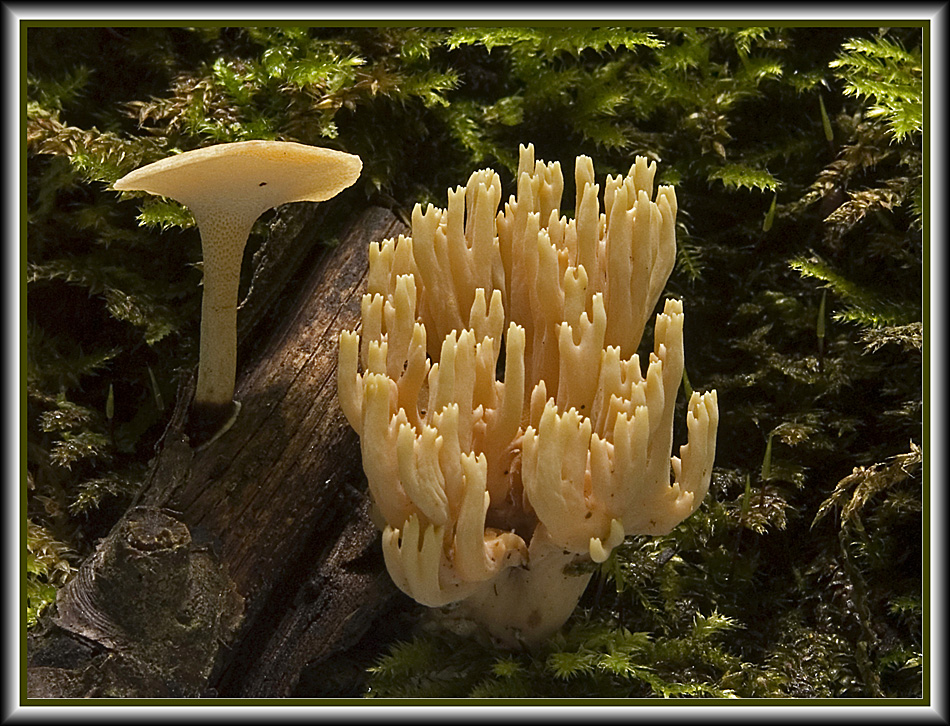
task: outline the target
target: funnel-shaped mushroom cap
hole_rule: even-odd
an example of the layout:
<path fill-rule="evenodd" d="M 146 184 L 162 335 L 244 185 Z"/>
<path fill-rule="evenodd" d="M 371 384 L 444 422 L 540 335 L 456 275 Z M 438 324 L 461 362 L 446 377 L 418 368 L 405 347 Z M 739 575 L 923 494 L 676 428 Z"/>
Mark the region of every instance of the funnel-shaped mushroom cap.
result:
<path fill-rule="evenodd" d="M 254 218 L 273 207 L 294 201 L 323 201 L 331 198 L 354 183 L 359 176 L 362 164 L 358 156 L 338 151 L 290 142 L 254 140 L 216 145 L 187 152 L 155 162 L 131 172 L 114 183 L 113 188 L 119 191 L 138 190 L 172 198 L 189 207 L 197 216 L 210 207 L 230 207 L 241 208 Z"/>

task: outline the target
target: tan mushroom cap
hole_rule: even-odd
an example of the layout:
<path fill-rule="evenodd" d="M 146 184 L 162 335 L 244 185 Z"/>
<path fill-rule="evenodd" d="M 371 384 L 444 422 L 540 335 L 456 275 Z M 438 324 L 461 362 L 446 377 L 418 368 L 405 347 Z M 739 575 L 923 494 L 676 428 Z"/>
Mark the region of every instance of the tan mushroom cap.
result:
<path fill-rule="evenodd" d="M 326 201 L 354 183 L 359 176 L 363 164 L 358 156 L 334 150 L 291 142 L 253 140 L 221 144 L 190 151 L 155 162 L 131 172 L 114 183 L 113 188 L 119 191 L 139 190 L 175 199 L 196 213 L 210 206 L 224 205 L 243 208 L 255 218 L 272 207 L 295 201 Z"/>

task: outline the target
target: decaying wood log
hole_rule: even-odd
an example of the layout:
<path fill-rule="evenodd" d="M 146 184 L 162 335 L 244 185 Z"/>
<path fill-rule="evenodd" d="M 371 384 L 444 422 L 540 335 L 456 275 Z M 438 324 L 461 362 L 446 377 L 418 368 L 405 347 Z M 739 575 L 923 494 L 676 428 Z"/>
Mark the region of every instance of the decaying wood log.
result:
<path fill-rule="evenodd" d="M 275 225 L 238 323 L 243 332 L 235 397 L 243 404 L 238 420 L 226 434 L 203 449 L 192 449 L 184 429 L 194 381 L 184 383 L 160 450 L 137 500 L 59 596 L 56 617 L 28 645 L 28 693 L 32 698 L 102 696 L 285 696 L 291 692 L 302 667 L 332 655 L 359 638 L 396 592 L 384 570 L 377 535 L 369 519 L 357 439 L 340 411 L 335 393 L 338 332 L 357 327 L 367 268 L 367 243 L 403 232 L 405 228 L 390 211 L 371 206 L 347 231 L 337 246 L 313 248 L 316 216 L 311 205 L 294 205 L 294 210 Z M 294 275 L 278 263 L 294 256 L 303 263 Z"/>

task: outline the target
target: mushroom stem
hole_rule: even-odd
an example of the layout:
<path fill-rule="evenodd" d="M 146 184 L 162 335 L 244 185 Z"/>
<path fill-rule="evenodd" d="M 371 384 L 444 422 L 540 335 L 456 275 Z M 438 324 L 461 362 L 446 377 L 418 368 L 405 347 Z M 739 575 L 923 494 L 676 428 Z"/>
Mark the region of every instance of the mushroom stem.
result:
<path fill-rule="evenodd" d="M 458 603 L 453 616 L 477 621 L 504 647 L 518 647 L 523 644 L 536 645 L 549 637 L 565 623 L 576 607 L 592 576 L 593 572 L 571 571 L 570 567 L 583 558 L 551 542 L 547 534 L 539 531 L 533 538 L 529 549 L 528 566 L 506 569 L 486 587 L 482 587 L 472 596 Z"/>
<path fill-rule="evenodd" d="M 196 216 L 202 239 L 203 273 L 202 308 L 197 386 L 192 411 L 191 429 L 199 443 L 210 443 L 209 437 L 220 435 L 233 423 L 239 404 L 233 401 L 236 377 L 236 318 L 241 266 L 244 250 L 254 219 L 247 214 L 235 213 L 227 215 L 214 215 L 203 219 Z"/>
<path fill-rule="evenodd" d="M 238 232 L 237 224 L 223 231 L 219 225 L 201 225 L 203 263 L 204 267 L 200 340 L 200 360 L 195 400 L 201 404 L 213 406 L 230 404 L 234 392 L 236 369 L 236 313 L 242 256 L 253 221 L 241 224 L 246 230 Z M 235 244 L 238 237 L 243 237 L 243 242 Z M 220 253 L 223 249 L 229 250 L 225 256 Z M 230 240 L 222 239 L 230 235 Z"/>

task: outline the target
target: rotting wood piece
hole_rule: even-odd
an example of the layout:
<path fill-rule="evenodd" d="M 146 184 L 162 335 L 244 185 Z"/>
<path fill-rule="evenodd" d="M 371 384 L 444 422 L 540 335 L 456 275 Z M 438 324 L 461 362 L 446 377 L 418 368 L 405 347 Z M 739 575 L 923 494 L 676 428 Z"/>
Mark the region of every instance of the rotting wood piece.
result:
<path fill-rule="evenodd" d="M 358 641 L 378 614 L 398 592 L 384 567 L 379 542 L 379 531 L 368 517 L 368 500 L 362 500 L 363 516 L 350 520 L 328 556 L 321 559 L 319 566 L 295 592 L 292 606 L 282 608 L 280 622 L 260 653 L 251 659 L 248 675 L 243 679 L 239 695 L 243 697 L 286 697 L 293 693 L 303 669 L 310 664 L 321 662 Z"/>
<path fill-rule="evenodd" d="M 363 633 L 349 628 L 321 628 L 320 619 L 370 624 L 388 591 L 374 577 L 334 579 L 320 561 L 354 530 L 364 531 L 369 521 L 365 506 L 354 506 L 353 492 L 362 486 L 359 447 L 339 408 L 336 395 L 336 348 L 339 331 L 357 325 L 367 269 L 366 251 L 369 242 L 398 234 L 406 229 L 390 211 L 372 207 L 357 219 L 335 247 L 321 247 L 284 286 L 277 303 L 281 319 L 249 309 L 246 314 L 261 318 L 253 340 L 242 341 L 236 394 L 244 404 L 239 418 L 227 434 L 204 449 L 191 450 L 183 426 L 194 382 L 183 386 L 159 453 L 136 503 L 150 511 L 163 511 L 184 525 L 192 538 L 205 542 L 235 593 L 244 599 L 244 615 L 234 637 L 218 644 L 218 665 L 204 693 L 214 693 L 219 682 L 227 685 L 218 695 L 238 695 L 243 689 L 241 672 L 250 666 L 245 661 L 230 668 L 229 661 L 243 655 L 274 652 L 268 642 L 279 622 L 257 622 L 277 591 L 282 602 L 292 603 L 287 595 L 315 580 L 358 588 L 346 598 L 326 600 L 329 606 L 314 614 L 313 631 L 341 641 L 336 643 L 309 643 L 307 652 L 318 656 L 338 651 Z M 333 612 L 333 607 L 362 608 L 362 614 Z M 299 652 L 300 667 L 314 658 Z M 149 592 L 127 593 L 147 601 Z M 141 692 L 140 697 L 169 693 Z M 272 690 L 287 691 L 277 683 Z"/>
<path fill-rule="evenodd" d="M 142 506 L 131 509 L 58 595 L 55 625 L 75 644 L 96 644 L 86 652 L 90 661 L 74 660 L 63 653 L 64 638 L 50 641 L 32 653 L 33 672 L 27 677 L 31 697 L 194 697 L 208 694 L 207 682 L 213 668 L 220 643 L 229 641 L 240 621 L 244 601 L 230 585 L 226 573 L 207 548 L 193 541 L 187 526 L 160 510 Z"/>

